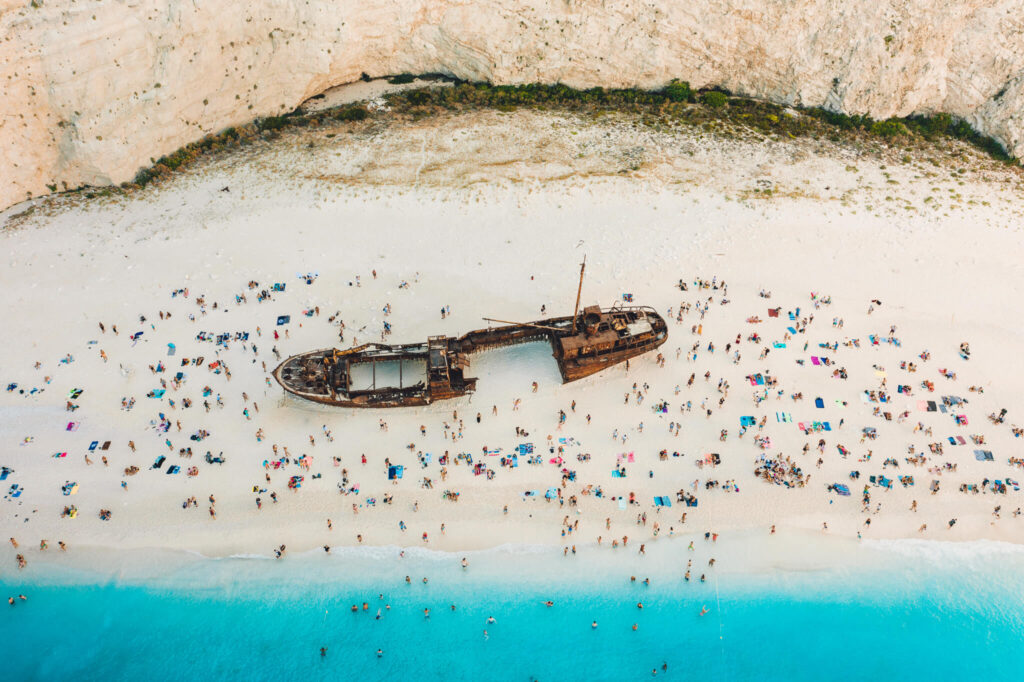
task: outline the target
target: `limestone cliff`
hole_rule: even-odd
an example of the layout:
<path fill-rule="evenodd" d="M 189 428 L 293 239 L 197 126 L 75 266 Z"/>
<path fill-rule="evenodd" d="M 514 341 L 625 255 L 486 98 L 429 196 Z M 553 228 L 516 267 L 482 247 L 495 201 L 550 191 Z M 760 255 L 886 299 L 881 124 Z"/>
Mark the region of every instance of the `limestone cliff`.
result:
<path fill-rule="evenodd" d="M 676 77 L 698 86 L 719 85 L 741 94 L 877 117 L 944 111 L 966 118 L 975 128 L 1000 140 L 1017 156 L 1024 156 L 1024 5 L 1018 0 L 694 0 L 249 0 L 0 0 L 0 162 L 4 171 L 0 207 L 58 188 L 123 182 L 156 158 L 208 133 L 258 117 L 286 112 L 319 91 L 369 75 L 436 72 L 497 83 L 560 82 L 579 87 L 598 85 L 656 87 Z"/>

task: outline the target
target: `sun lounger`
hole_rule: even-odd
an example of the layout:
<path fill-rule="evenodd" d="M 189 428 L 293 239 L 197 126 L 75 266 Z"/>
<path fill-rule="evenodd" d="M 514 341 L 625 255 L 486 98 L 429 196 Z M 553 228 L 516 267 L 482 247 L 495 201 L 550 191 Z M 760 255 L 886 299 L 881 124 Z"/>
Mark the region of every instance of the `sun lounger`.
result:
<path fill-rule="evenodd" d="M 815 399 L 814 403 L 816 408 L 824 409 L 824 402 L 822 398 L 819 397 Z"/>

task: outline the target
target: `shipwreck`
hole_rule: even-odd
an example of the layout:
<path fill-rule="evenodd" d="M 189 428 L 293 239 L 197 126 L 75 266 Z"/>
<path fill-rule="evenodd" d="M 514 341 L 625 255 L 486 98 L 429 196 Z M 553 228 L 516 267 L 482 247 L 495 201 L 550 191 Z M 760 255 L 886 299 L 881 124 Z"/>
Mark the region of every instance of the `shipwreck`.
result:
<path fill-rule="evenodd" d="M 467 375 L 470 355 L 478 351 L 534 341 L 549 341 L 564 384 L 581 379 L 653 350 L 667 341 L 667 323 L 652 307 L 617 304 L 607 309 L 596 305 L 579 308 L 585 265 L 584 261 L 573 315 L 522 323 L 485 318 L 489 322 L 503 325 L 469 332 L 459 337 L 430 336 L 425 343 L 397 345 L 370 343 L 345 350 L 331 348 L 315 350 L 286 358 L 272 373 L 286 392 L 304 399 L 333 406 L 377 408 L 427 405 L 439 400 L 461 397 L 475 390 L 477 379 Z"/>

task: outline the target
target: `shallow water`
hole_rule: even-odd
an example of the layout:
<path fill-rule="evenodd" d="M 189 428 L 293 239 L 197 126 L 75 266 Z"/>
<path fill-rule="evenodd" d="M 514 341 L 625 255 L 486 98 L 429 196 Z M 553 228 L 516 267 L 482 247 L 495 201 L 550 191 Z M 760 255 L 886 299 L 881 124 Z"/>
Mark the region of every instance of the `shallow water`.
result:
<path fill-rule="evenodd" d="M 281 562 L 260 558 L 205 559 L 181 558 L 158 566 L 127 561 L 115 570 L 75 570 L 56 564 L 36 569 L 37 578 L 27 583 L 0 582 L 4 595 L 25 592 L 31 599 L 10 610 L 0 628 L 6 646 L 6 679 L 295 679 L 315 677 L 374 679 L 635 679 L 659 668 L 658 678 L 821 680 L 831 679 L 1020 679 L 1018 654 L 1024 634 L 1024 595 L 1020 588 L 1024 554 L 992 544 L 889 543 L 821 549 L 815 561 L 792 556 L 790 568 L 776 565 L 785 552 L 739 563 L 740 545 L 708 547 L 701 538 L 694 553 L 683 542 L 663 543 L 642 560 L 587 551 L 570 560 L 548 550 L 509 548 L 469 555 L 470 569 L 462 570 L 457 556 L 411 550 L 400 560 L 395 548 L 290 557 Z M 696 582 L 711 552 L 723 557 L 707 583 Z M 628 581 L 630 569 L 650 567 L 651 586 Z M 693 557 L 694 582 L 681 581 L 681 567 Z M 365 602 L 370 609 L 353 614 L 350 605 Z"/>

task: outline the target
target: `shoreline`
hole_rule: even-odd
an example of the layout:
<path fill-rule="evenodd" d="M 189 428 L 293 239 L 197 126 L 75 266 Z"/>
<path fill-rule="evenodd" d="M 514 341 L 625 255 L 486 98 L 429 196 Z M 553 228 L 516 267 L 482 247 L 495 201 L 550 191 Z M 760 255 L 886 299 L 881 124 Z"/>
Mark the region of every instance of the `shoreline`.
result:
<path fill-rule="evenodd" d="M 134 679 L 147 670 L 153 679 L 229 678 L 245 668 L 247 680 L 325 675 L 325 667 L 361 679 L 392 679 L 414 671 L 417 679 L 469 678 L 483 669 L 500 669 L 503 679 L 630 679 L 676 672 L 707 679 L 815 680 L 822 669 L 856 652 L 871 652 L 857 664 L 857 674 L 879 679 L 981 675 L 987 680 L 1016 680 L 1014 661 L 984 653 L 1012 648 L 1024 626 L 1017 584 L 1024 557 L 1017 551 L 1011 561 L 974 563 L 956 558 L 908 560 L 872 550 L 873 557 L 853 565 L 834 562 L 828 567 L 746 575 L 717 571 L 704 583 L 651 567 L 653 555 L 593 576 L 586 557 L 551 557 L 546 565 L 488 564 L 471 556 L 470 567 L 411 559 L 385 574 L 371 575 L 348 561 L 248 560 L 189 565 L 185 579 L 41 584 L 32 586 L 27 602 L 17 604 L 0 629 L 2 635 L 45 639 L 56 621 L 76 637 L 54 637 L 45 654 L 21 648 L 8 657 L 7 670 L 20 679 L 72 674 L 77 679 Z M 793 638 L 800 655 L 771 657 L 750 643 L 771 630 Z M 703 565 L 711 549 L 701 541 L 696 552 L 680 552 Z M 458 655 L 437 641 L 454 642 Z M 0 578 L 8 590 L 22 589 Z"/>
<path fill-rule="evenodd" d="M 343 584 L 354 590 L 401 585 L 403 573 L 428 574 L 434 583 L 451 586 L 467 580 L 504 583 L 511 579 L 521 586 L 545 584 L 598 590 L 617 585 L 627 576 L 639 572 L 659 585 L 678 585 L 686 559 L 710 554 L 726 565 L 714 573 L 718 581 L 731 584 L 734 589 L 750 590 L 760 579 L 785 580 L 814 575 L 828 582 L 855 575 L 886 575 L 913 567 L 951 572 L 964 569 L 1009 571 L 1024 568 L 1024 547 L 1014 543 L 982 539 L 959 541 L 912 538 L 853 540 L 791 530 L 770 538 L 759 533 L 731 533 L 707 543 L 699 532 L 647 544 L 646 556 L 623 550 L 600 551 L 594 546 L 584 546 L 568 560 L 556 546 L 509 543 L 481 550 L 441 550 L 412 546 L 349 546 L 333 548 L 329 555 L 318 548 L 291 552 L 279 560 L 272 554 L 205 555 L 197 551 L 156 547 L 131 549 L 90 546 L 77 547 L 73 557 L 54 555 L 33 561 L 31 572 L 7 575 L 2 582 L 34 587 L 111 585 L 179 590 L 216 590 L 283 581 L 296 586 Z M 591 567 L 585 575 L 578 572 L 581 564 Z M 692 540 L 698 553 L 687 549 Z"/>

